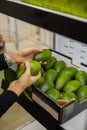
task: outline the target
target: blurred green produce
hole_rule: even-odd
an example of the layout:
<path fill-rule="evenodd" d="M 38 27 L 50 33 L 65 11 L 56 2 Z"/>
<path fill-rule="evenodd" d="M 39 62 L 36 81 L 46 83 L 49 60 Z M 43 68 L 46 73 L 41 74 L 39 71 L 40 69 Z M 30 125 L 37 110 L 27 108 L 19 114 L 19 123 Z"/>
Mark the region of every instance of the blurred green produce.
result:
<path fill-rule="evenodd" d="M 50 9 L 62 12 L 73 15 L 85 18 L 87 18 L 87 0 L 23 0 L 21 1 L 36 5 L 44 7 Z"/>
<path fill-rule="evenodd" d="M 80 88 L 77 93 L 78 101 L 80 102 L 86 99 L 87 99 L 87 85 L 85 85 L 85 86 Z"/>
<path fill-rule="evenodd" d="M 49 89 L 54 88 L 54 83 L 51 81 L 47 80 L 45 81 L 39 86 L 40 90 L 44 91 L 42 92 L 47 92 Z"/>
<path fill-rule="evenodd" d="M 77 97 L 75 93 L 71 92 L 66 92 L 62 95 L 61 99 L 65 100 L 76 99 L 77 101 Z"/>
<path fill-rule="evenodd" d="M 62 60 L 57 61 L 54 65 L 54 69 L 57 71 L 58 75 L 60 74 L 62 70 L 66 68 L 66 63 Z"/>
<path fill-rule="evenodd" d="M 79 81 L 80 82 L 82 86 L 86 85 L 87 81 L 87 73 L 84 71 L 81 70 L 77 72 L 75 76 L 75 79 Z"/>
<path fill-rule="evenodd" d="M 55 69 L 50 69 L 46 71 L 45 75 L 45 79 L 51 81 L 55 82 L 56 79 L 58 74 L 57 73 Z"/>
<path fill-rule="evenodd" d="M 58 100 L 60 95 L 60 93 L 57 89 L 53 88 L 52 88 L 47 91 L 47 95 L 48 95 L 55 100 Z"/>
<path fill-rule="evenodd" d="M 68 92 L 76 92 L 81 86 L 80 82 L 76 80 L 72 80 L 68 82 L 67 82 L 65 86 L 64 87 L 63 91 Z"/>
<path fill-rule="evenodd" d="M 59 89 L 57 90 L 62 91 L 63 88 L 68 81 L 70 81 L 71 77 L 69 75 L 65 74 L 60 74 L 56 81 L 55 85 L 56 89 Z"/>

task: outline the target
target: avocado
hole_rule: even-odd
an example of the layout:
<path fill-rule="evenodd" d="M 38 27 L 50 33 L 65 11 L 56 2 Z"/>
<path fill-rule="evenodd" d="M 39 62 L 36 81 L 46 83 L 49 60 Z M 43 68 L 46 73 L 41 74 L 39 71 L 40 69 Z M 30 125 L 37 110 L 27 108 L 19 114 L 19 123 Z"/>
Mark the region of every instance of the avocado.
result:
<path fill-rule="evenodd" d="M 63 89 L 63 91 L 68 92 L 76 92 L 81 86 L 80 82 L 76 80 L 69 80 L 71 81 L 67 82 Z"/>
<path fill-rule="evenodd" d="M 50 69 L 46 71 L 44 78 L 47 80 L 49 80 L 55 82 L 55 81 L 57 77 L 57 73 L 54 69 Z"/>
<path fill-rule="evenodd" d="M 47 62 L 44 66 L 45 71 L 49 69 L 53 68 L 54 65 L 57 60 L 54 56 L 51 56 Z"/>
<path fill-rule="evenodd" d="M 80 82 L 82 86 L 86 85 L 87 81 L 87 73 L 85 71 L 81 70 L 77 72 L 75 76 L 75 79 L 79 81 Z"/>
<path fill-rule="evenodd" d="M 54 66 L 54 68 L 58 74 L 59 75 L 61 71 L 65 68 L 66 68 L 66 63 L 62 60 L 60 60 L 56 62 Z"/>
<path fill-rule="evenodd" d="M 61 73 L 62 74 L 66 74 L 70 76 L 71 78 L 72 79 L 73 79 L 78 70 L 76 70 L 78 69 L 72 66 L 71 66 L 69 67 L 68 67 L 64 69 L 63 70 Z"/>
<path fill-rule="evenodd" d="M 45 79 L 42 77 L 40 77 L 33 85 L 37 87 L 39 87 L 44 81 L 45 83 Z"/>
<path fill-rule="evenodd" d="M 38 74 L 38 73 L 41 69 L 41 64 L 37 61 L 33 60 L 28 63 L 30 63 L 30 67 L 31 75 L 34 76 Z M 17 78 L 21 78 L 19 77 L 26 71 L 26 67 L 24 66 L 20 66 L 22 67 L 18 67 L 17 72 Z"/>
<path fill-rule="evenodd" d="M 54 100 L 58 100 L 59 98 L 60 93 L 57 89 L 53 88 L 52 88 L 47 91 L 47 95 L 54 99 Z"/>
<path fill-rule="evenodd" d="M 71 80 L 69 79 L 71 79 L 69 75 L 65 74 L 61 74 L 57 77 L 55 85 L 57 86 L 55 86 L 57 90 L 58 89 L 60 91 L 61 91 L 67 82 Z"/>
<path fill-rule="evenodd" d="M 18 66 L 17 71 L 17 79 L 19 79 L 26 70 L 26 67 L 24 66 Z"/>
<path fill-rule="evenodd" d="M 77 97 L 75 93 L 71 92 L 65 92 L 61 98 L 61 99 L 65 100 L 76 99 L 77 101 Z"/>
<path fill-rule="evenodd" d="M 30 64 L 31 75 L 33 76 L 37 75 L 40 70 L 41 72 L 41 64 L 37 61 L 33 60 L 29 62 Z"/>
<path fill-rule="evenodd" d="M 34 60 L 39 61 L 43 61 L 44 62 L 48 60 L 49 60 L 49 59 L 51 56 L 51 51 L 48 49 L 43 49 L 42 52 L 39 52 L 35 54 L 34 59 Z"/>
<path fill-rule="evenodd" d="M 50 88 L 54 88 L 54 83 L 51 81 L 47 80 L 44 82 L 39 86 L 40 90 L 44 91 L 42 92 L 47 92 Z"/>
<path fill-rule="evenodd" d="M 79 102 L 83 101 L 83 100 L 87 99 L 87 85 L 86 85 L 82 87 L 77 91 L 77 97 Z"/>

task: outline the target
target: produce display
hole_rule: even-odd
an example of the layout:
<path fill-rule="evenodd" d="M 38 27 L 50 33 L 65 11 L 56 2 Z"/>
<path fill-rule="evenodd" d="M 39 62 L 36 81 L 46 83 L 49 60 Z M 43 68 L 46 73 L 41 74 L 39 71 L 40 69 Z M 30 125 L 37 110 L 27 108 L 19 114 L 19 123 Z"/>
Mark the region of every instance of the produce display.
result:
<path fill-rule="evenodd" d="M 49 55 L 50 54 L 49 52 L 47 58 L 46 60 L 46 55 L 44 55 L 43 54 L 44 50 L 42 52 L 35 55 L 35 57 L 37 56 L 38 58 L 35 60 L 39 61 L 43 61 L 47 63 L 41 65 L 42 69 L 43 67 L 43 73 L 41 78 L 36 81 L 36 87 L 37 87 L 44 92 L 49 96 L 55 100 L 61 99 L 65 100 L 69 100 L 74 98 L 75 100 L 82 101 L 81 99 L 82 95 L 84 98 L 82 99 L 86 99 L 87 97 L 87 95 L 86 90 L 83 90 L 86 92 L 82 92 L 85 93 L 81 95 L 80 92 L 79 92 L 83 85 L 84 86 L 85 86 L 87 82 L 87 76 L 86 72 L 85 72 L 82 70 L 79 71 L 78 69 L 72 66 L 67 67 L 66 63 L 64 62 L 66 61 L 58 60 L 54 57 L 55 56 Z M 62 92 L 62 96 L 60 96 L 61 94 Z M 80 94 L 81 96 L 81 97 L 79 96 Z M 85 88 L 87 89 L 86 86 Z M 46 49 L 45 51 L 47 51 Z M 43 57 L 41 56 L 43 55 Z M 39 57 L 38 56 L 39 54 Z"/>
<path fill-rule="evenodd" d="M 42 93 L 46 94 L 47 96 L 55 101 L 62 100 L 69 101 L 73 99 L 74 99 L 79 102 L 83 101 L 83 100 L 87 99 L 87 74 L 86 72 L 82 70 L 78 70 L 76 67 L 72 66 L 67 66 L 65 61 L 56 59 L 56 57 L 52 55 L 51 51 L 48 49 L 43 49 L 42 52 L 40 52 L 36 53 L 33 60 L 31 61 L 30 62 L 31 71 L 31 75 L 36 75 L 40 70 L 41 72 L 41 77 L 30 87 L 38 87 L 39 90 L 43 92 Z M 25 71 L 25 66 L 20 67 L 19 65 L 16 72 L 16 77 L 18 79 Z M 10 75 L 14 74 L 10 69 L 9 75 L 7 78 L 9 80 Z M 6 76 L 9 69 L 7 70 L 5 70 Z M 10 81 L 10 82 L 14 80 L 13 79 L 15 76 L 13 76 L 13 77 Z"/>
<path fill-rule="evenodd" d="M 45 1 L 41 0 L 20 0 L 27 3 L 36 5 L 44 7 L 50 9 L 66 13 L 77 16 L 84 17 L 82 18 L 87 18 L 87 0 L 82 0 L 84 1 L 80 0 L 43 0 Z"/>

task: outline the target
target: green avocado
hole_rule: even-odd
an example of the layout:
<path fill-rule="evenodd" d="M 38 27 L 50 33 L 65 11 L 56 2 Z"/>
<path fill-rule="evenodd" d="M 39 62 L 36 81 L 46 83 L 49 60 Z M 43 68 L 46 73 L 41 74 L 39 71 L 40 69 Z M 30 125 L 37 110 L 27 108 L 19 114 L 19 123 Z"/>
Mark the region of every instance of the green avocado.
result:
<path fill-rule="evenodd" d="M 56 79 L 58 74 L 57 73 L 54 69 L 50 69 L 46 71 L 45 75 L 45 79 L 48 80 L 53 81 L 53 83 Z"/>
<path fill-rule="evenodd" d="M 37 61 L 33 60 L 28 63 L 30 63 L 30 67 L 31 75 L 34 76 L 38 74 L 38 73 L 41 69 L 41 64 Z M 21 78 L 19 77 L 26 71 L 26 67 L 24 66 L 20 67 L 18 67 L 17 72 L 17 78 Z"/>
<path fill-rule="evenodd" d="M 87 85 L 86 85 L 82 87 L 77 91 L 77 97 L 79 102 L 83 101 L 83 100 L 87 99 Z"/>
<path fill-rule="evenodd" d="M 76 80 L 69 80 L 71 81 L 67 82 L 63 89 L 63 91 L 68 92 L 76 92 L 81 86 L 80 82 Z"/>
<path fill-rule="evenodd" d="M 44 82 L 39 86 L 40 90 L 44 91 L 42 92 L 47 92 L 50 88 L 54 88 L 54 83 L 51 81 L 47 80 Z"/>
<path fill-rule="evenodd" d="M 39 61 L 43 61 L 44 62 L 48 60 L 49 60 L 49 59 L 51 56 L 51 51 L 48 49 L 43 49 L 42 52 L 39 52 L 35 54 L 34 59 L 34 60 Z"/>
<path fill-rule="evenodd" d="M 53 68 L 53 67 L 57 60 L 54 56 L 51 56 L 45 65 L 44 64 L 44 69 L 47 70 Z"/>
<path fill-rule="evenodd" d="M 31 75 L 33 76 L 37 75 L 40 70 L 41 72 L 41 65 L 38 61 L 32 60 L 31 62 L 30 60 L 30 65 Z"/>
<path fill-rule="evenodd" d="M 60 95 L 60 93 L 57 89 L 53 88 L 52 88 L 47 91 L 47 95 L 54 99 L 54 100 L 58 100 Z"/>
<path fill-rule="evenodd" d="M 78 70 L 77 69 L 77 68 L 71 66 L 69 67 L 68 67 L 64 69 L 63 70 L 61 73 L 62 74 L 66 74 L 70 76 L 71 78 L 75 78 L 74 77 Z"/>
<path fill-rule="evenodd" d="M 44 84 L 45 79 L 42 77 L 40 77 L 34 84 L 34 86 L 39 87 L 43 82 Z"/>
<path fill-rule="evenodd" d="M 59 75 L 61 71 L 65 68 L 66 68 L 66 63 L 64 61 L 60 60 L 56 62 L 54 66 L 54 68 L 57 72 Z"/>
<path fill-rule="evenodd" d="M 67 82 L 71 80 L 69 79 L 71 79 L 69 75 L 65 74 L 60 74 L 57 79 L 55 84 L 56 86 L 55 85 L 56 89 L 59 89 L 57 90 L 61 91 Z"/>
<path fill-rule="evenodd" d="M 65 100 L 76 99 L 77 101 L 77 97 L 75 93 L 71 92 L 65 92 L 61 98 L 61 99 Z"/>
<path fill-rule="evenodd" d="M 81 70 L 77 72 L 75 76 L 75 79 L 79 81 L 80 82 L 82 86 L 86 85 L 87 81 L 87 73 L 85 71 Z"/>
<path fill-rule="evenodd" d="M 19 79 L 26 70 L 26 67 L 24 66 L 20 66 L 22 67 L 18 66 L 17 71 L 17 79 Z"/>

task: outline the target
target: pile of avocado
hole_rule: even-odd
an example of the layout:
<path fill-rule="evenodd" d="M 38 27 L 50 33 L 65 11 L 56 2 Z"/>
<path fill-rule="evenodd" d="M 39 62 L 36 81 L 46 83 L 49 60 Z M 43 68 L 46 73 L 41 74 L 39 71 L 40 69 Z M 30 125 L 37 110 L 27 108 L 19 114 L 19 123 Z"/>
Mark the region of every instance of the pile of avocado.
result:
<path fill-rule="evenodd" d="M 76 67 L 72 66 L 67 66 L 64 60 L 59 60 L 54 56 L 52 54 L 50 50 L 48 49 L 44 49 L 40 52 L 36 53 L 32 61 L 30 61 L 31 73 L 31 75 L 37 75 L 38 72 L 41 71 L 41 76 L 33 85 L 34 87 L 38 87 L 40 90 L 51 98 L 56 101 L 59 100 L 65 100 L 65 101 L 73 99 L 78 100 L 76 101 L 80 102 L 86 99 L 87 99 L 87 74 L 86 72 L 82 70 L 78 70 Z M 15 75 L 13 76 L 12 77 L 12 73 L 15 74 L 9 69 L 9 74 L 6 73 L 8 71 L 6 70 L 5 72 L 7 76 L 8 80 L 12 79 L 11 80 L 10 82 L 12 82 L 14 80 L 20 78 L 20 77 L 25 71 L 25 66 L 21 66 L 23 67 L 18 67 L 16 74 L 16 79 L 15 77 L 14 79 Z M 11 74 L 11 78 L 10 77 Z"/>
<path fill-rule="evenodd" d="M 42 74 L 41 77 L 33 84 L 37 87 L 42 91 L 48 95 L 48 96 L 57 101 L 57 100 L 61 99 L 62 100 L 69 100 L 74 99 L 78 101 L 79 102 L 83 101 L 83 100 L 87 99 L 87 74 L 86 72 L 82 70 L 78 70 L 76 67 L 72 66 L 67 66 L 65 62 L 66 61 L 61 60 L 57 60 L 55 56 L 52 55 L 50 50 L 46 49 L 43 49 L 43 51 L 35 55 L 34 60 L 38 61 L 39 62 L 44 62 L 41 65 L 41 70 Z"/>

